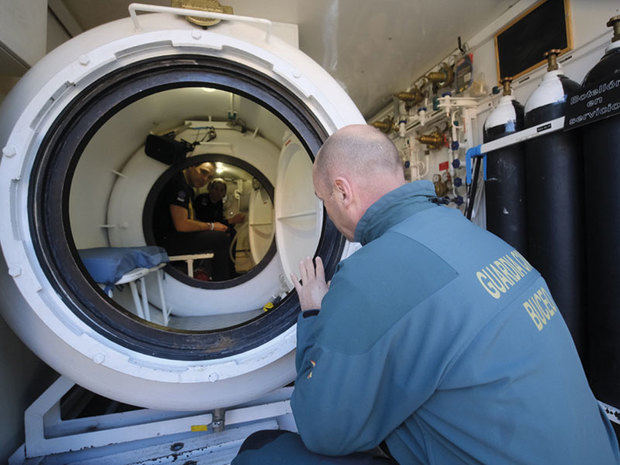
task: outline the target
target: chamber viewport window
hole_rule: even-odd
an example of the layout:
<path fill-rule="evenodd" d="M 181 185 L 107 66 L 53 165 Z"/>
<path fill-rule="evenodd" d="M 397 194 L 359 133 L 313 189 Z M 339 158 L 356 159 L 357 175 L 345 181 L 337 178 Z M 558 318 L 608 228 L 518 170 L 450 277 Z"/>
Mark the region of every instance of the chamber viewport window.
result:
<path fill-rule="evenodd" d="M 322 208 L 312 194 L 312 157 L 287 125 L 267 108 L 235 93 L 208 87 L 185 87 L 161 91 L 137 100 L 114 114 L 92 137 L 77 162 L 70 184 L 68 214 L 72 239 L 83 269 L 95 286 L 119 311 L 140 322 L 158 325 L 166 331 L 221 331 L 263 318 L 267 312 L 277 311 L 279 303 L 293 291 L 284 261 L 297 260 L 298 255 L 315 255 L 321 234 Z M 277 246 L 277 221 L 286 241 Z M 279 216 L 275 208 L 278 195 L 282 206 Z"/>

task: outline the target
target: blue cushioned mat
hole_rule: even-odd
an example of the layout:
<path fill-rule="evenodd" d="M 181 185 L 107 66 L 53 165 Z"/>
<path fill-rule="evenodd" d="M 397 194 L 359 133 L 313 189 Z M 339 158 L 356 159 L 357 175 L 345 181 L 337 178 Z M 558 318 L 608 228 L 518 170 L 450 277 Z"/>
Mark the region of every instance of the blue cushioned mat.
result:
<path fill-rule="evenodd" d="M 97 283 L 112 285 L 117 281 L 126 273 L 137 268 L 151 268 L 163 263 L 170 262 L 165 249 L 155 246 L 144 246 L 142 247 L 107 247 L 84 249 L 78 251 L 81 259 L 84 265 L 91 276 Z"/>

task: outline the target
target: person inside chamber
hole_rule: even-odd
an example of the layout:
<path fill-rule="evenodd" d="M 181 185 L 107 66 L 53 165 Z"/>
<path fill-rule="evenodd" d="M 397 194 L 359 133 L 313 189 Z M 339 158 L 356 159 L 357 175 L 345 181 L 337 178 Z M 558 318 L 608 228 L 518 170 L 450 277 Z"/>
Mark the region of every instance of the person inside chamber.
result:
<path fill-rule="evenodd" d="M 226 192 L 224 180 L 212 183 L 215 167 L 212 162 L 205 162 L 187 168 L 178 173 L 167 183 L 159 197 L 156 211 L 159 218 L 155 219 L 154 225 L 156 241 L 166 249 L 167 253 L 171 256 L 213 253 L 212 264 L 209 274 L 200 268 L 200 262 L 193 276 L 201 280 L 224 281 L 236 277 L 234 265 L 229 256 L 229 252 L 232 236 L 229 232 L 232 224 L 243 221 L 243 215 L 237 215 L 227 222 L 224 217 L 222 200 Z M 205 186 L 211 181 L 214 195 L 202 194 L 196 197 L 195 190 Z"/>
<path fill-rule="evenodd" d="M 227 192 L 227 186 L 225 181 L 221 178 L 217 178 L 212 180 L 209 184 L 207 193 L 200 194 L 195 198 L 196 218 L 200 221 L 218 223 L 227 226 L 228 230 L 234 237 L 235 232 L 234 225 L 242 223 L 245 219 L 245 215 L 240 212 L 228 219 L 224 218 L 224 208 L 223 201 Z"/>

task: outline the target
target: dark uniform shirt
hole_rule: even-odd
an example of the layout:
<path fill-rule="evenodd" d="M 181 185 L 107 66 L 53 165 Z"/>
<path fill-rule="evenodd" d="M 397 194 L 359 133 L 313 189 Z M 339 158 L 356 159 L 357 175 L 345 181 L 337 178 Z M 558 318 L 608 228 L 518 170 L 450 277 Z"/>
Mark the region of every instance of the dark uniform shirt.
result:
<path fill-rule="evenodd" d="M 163 241 L 176 231 L 170 212 L 170 206 L 175 205 L 184 208 L 188 211 L 188 218 L 193 219 L 194 215 L 194 190 L 187 182 L 182 172 L 176 175 L 167 183 L 158 199 L 153 223 L 154 227 L 154 232 L 157 242 Z"/>
<path fill-rule="evenodd" d="M 223 204 L 222 199 L 214 203 L 209 199 L 209 194 L 205 193 L 197 196 L 194 201 L 196 217 L 197 220 L 205 222 L 219 222 L 228 226 L 230 226 L 224 217 L 223 210 Z"/>
<path fill-rule="evenodd" d="M 229 256 L 231 235 L 219 231 L 209 230 L 181 232 L 176 230 L 170 211 L 170 206 L 174 205 L 186 209 L 188 219 L 210 222 L 217 221 L 223 222 L 223 206 L 221 201 L 213 207 L 217 210 L 222 219 L 206 220 L 202 217 L 197 218 L 195 209 L 197 205 L 194 190 L 186 181 L 183 173 L 179 173 L 167 183 L 158 199 L 153 224 L 156 243 L 164 247 L 169 255 L 197 254 L 211 251 L 214 255 L 211 266 L 211 276 L 214 281 L 223 281 L 234 277 L 234 265 Z"/>

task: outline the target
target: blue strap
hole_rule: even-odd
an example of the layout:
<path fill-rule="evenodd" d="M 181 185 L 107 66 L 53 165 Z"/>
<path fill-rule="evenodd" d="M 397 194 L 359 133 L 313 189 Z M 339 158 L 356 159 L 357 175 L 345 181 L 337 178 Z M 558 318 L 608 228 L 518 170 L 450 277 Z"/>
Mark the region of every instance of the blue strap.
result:
<path fill-rule="evenodd" d="M 472 157 L 483 157 L 483 176 L 485 181 L 487 178 L 487 173 L 486 154 L 481 153 L 481 145 L 477 145 L 468 149 L 466 152 L 466 184 L 470 185 L 472 181 Z"/>

